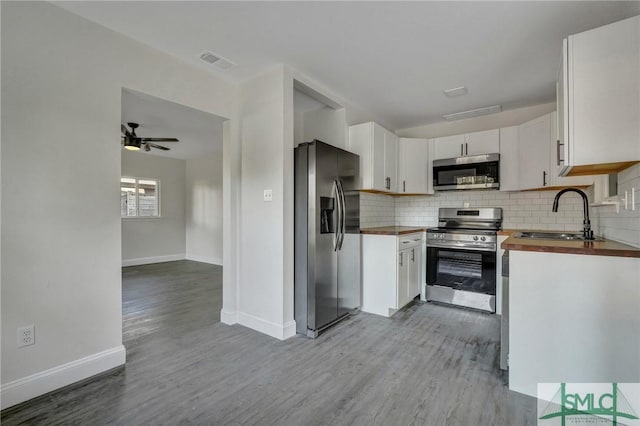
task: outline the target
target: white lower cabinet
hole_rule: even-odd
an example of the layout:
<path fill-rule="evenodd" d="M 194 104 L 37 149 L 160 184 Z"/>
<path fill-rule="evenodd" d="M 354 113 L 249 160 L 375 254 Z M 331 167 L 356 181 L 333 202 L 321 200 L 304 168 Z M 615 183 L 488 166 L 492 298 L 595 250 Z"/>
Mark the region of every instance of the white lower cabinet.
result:
<path fill-rule="evenodd" d="M 391 235 L 363 235 L 363 298 L 362 311 L 389 317 L 412 300 L 421 293 L 421 280 L 423 264 L 422 248 L 424 236 L 423 231 L 399 236 Z"/>

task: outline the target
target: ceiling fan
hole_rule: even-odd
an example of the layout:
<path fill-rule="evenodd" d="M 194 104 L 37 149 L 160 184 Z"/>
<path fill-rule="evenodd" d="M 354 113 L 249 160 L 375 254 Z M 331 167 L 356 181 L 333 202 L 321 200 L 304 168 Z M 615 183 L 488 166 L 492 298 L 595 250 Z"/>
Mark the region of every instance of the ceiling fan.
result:
<path fill-rule="evenodd" d="M 179 140 L 175 138 L 148 138 L 136 136 L 135 130 L 139 127 L 139 123 L 129 122 L 126 124 L 131 128 L 130 132 L 127 127 L 121 124 L 121 131 L 123 134 L 124 148 L 129 150 L 136 151 L 142 149 L 147 152 L 151 150 L 151 148 L 155 148 L 163 150 L 169 150 L 171 149 L 151 142 L 178 142 Z"/>

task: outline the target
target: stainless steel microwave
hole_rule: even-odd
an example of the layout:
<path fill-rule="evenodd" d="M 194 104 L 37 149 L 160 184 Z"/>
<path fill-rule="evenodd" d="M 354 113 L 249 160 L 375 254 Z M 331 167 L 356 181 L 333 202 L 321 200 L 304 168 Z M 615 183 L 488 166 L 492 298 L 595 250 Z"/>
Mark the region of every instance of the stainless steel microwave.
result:
<path fill-rule="evenodd" d="M 436 160 L 433 161 L 433 184 L 435 190 L 489 189 L 499 189 L 499 163 L 500 153 L 460 157 Z"/>

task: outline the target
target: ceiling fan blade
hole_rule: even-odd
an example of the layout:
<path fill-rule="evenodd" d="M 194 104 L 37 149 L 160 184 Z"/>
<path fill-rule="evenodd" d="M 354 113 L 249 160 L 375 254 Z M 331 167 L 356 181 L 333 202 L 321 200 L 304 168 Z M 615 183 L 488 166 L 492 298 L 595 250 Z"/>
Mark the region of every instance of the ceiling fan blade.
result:
<path fill-rule="evenodd" d="M 145 144 L 154 148 L 155 148 L 163 150 L 169 150 L 171 149 L 163 146 L 162 146 L 150 143 Z"/>
<path fill-rule="evenodd" d="M 130 133 L 126 127 L 122 123 L 121 125 L 121 131 L 124 135 L 129 136 L 130 136 Z"/>
<path fill-rule="evenodd" d="M 179 142 L 179 140 L 175 138 L 142 138 L 142 141 L 145 142 Z"/>

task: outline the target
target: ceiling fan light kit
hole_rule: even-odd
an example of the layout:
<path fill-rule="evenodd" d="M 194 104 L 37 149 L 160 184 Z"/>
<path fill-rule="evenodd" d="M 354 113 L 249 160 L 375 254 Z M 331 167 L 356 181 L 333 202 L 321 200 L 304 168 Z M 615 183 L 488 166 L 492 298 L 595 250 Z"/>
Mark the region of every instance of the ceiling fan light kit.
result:
<path fill-rule="evenodd" d="M 131 128 L 130 132 L 125 125 L 121 124 L 121 131 L 123 135 L 124 142 L 123 145 L 125 149 L 132 151 L 138 151 L 142 148 L 145 152 L 149 152 L 153 148 L 151 147 L 166 151 L 171 149 L 169 148 L 149 142 L 179 142 L 178 138 L 142 138 L 136 135 L 135 130 L 139 127 L 139 123 L 130 122 L 126 124 Z"/>

